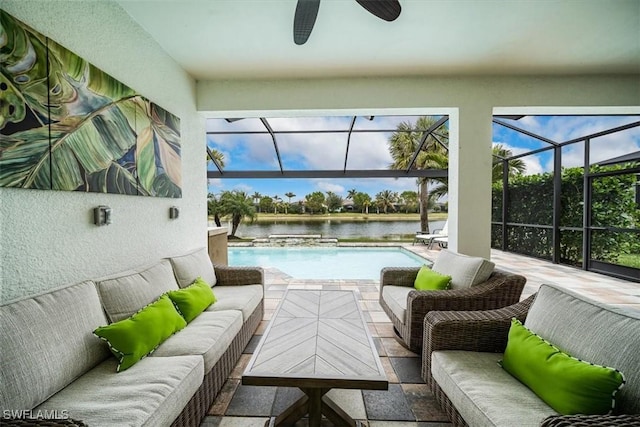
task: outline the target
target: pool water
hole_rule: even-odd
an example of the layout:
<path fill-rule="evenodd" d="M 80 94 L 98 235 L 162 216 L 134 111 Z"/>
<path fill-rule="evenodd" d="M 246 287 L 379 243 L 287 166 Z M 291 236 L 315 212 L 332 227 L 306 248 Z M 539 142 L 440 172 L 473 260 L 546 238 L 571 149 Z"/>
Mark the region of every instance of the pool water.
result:
<path fill-rule="evenodd" d="M 229 266 L 250 266 L 273 267 L 295 278 L 302 279 L 348 279 L 379 280 L 381 269 L 385 267 L 409 267 L 420 266 L 426 263 L 424 259 L 402 248 L 356 248 L 329 247 L 325 248 L 228 248 Z"/>

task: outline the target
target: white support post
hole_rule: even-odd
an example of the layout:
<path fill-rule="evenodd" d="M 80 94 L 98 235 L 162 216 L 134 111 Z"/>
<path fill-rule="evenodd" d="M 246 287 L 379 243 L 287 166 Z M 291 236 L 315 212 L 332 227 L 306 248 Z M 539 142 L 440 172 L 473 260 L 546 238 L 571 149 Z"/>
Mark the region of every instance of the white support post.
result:
<path fill-rule="evenodd" d="M 490 258 L 491 203 L 492 135 L 492 108 L 487 105 L 467 105 L 459 109 L 457 116 L 453 114 L 450 118 L 449 179 L 449 249 L 462 254 Z"/>

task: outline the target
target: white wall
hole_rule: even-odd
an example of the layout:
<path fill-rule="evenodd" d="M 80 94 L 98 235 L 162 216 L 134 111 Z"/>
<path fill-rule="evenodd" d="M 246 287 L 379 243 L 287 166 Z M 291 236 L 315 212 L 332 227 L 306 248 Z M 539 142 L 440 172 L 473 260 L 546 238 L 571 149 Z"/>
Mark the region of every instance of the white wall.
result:
<path fill-rule="evenodd" d="M 181 118 L 183 198 L 179 199 L 157 198 L 88 193 L 28 190 L 0 188 L 0 278 L 1 300 L 5 301 L 51 288 L 108 274 L 141 265 L 194 248 L 207 246 L 205 141 L 204 124 L 195 107 L 195 82 L 169 57 L 160 48 L 118 5 L 110 2 L 78 2 L 2 0 L 2 9 L 66 47 L 169 111 Z M 102 203 L 113 208 L 113 225 L 96 227 L 92 221 L 92 209 Z M 171 205 L 179 206 L 181 210 L 179 220 L 168 220 L 168 210 Z"/>
<path fill-rule="evenodd" d="M 450 114 L 449 229 L 450 248 L 465 254 L 490 257 L 491 163 L 492 116 L 494 108 L 514 107 L 522 112 L 533 111 L 535 107 L 575 107 L 581 114 L 611 112 L 610 106 L 640 106 L 640 75 L 605 76 L 505 77 L 437 77 L 334 79 L 319 79 L 280 81 L 204 81 L 197 84 L 198 110 L 217 117 L 240 117 L 244 115 L 305 115 L 302 111 L 307 110 L 317 114 L 326 114 L 364 111 L 375 116 L 376 110 L 390 113 L 395 109 L 428 109 L 428 114 L 440 108 L 442 114 Z M 539 114 L 545 109 L 535 108 L 535 113 Z M 567 115 L 571 110 L 562 110 Z M 577 107 L 598 107 L 588 109 Z"/>

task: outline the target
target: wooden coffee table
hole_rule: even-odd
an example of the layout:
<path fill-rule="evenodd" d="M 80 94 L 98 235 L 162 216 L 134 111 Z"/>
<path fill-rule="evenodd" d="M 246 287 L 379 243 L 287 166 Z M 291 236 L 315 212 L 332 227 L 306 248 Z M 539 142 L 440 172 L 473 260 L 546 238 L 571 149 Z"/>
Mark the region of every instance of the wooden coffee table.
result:
<path fill-rule="evenodd" d="M 308 413 L 310 426 L 319 426 L 323 414 L 335 425 L 346 425 L 355 426 L 356 422 L 334 402 L 325 395 L 331 388 L 388 390 L 388 381 L 354 291 L 288 290 L 277 308 L 242 377 L 242 385 L 298 387 L 306 394 L 274 419 L 269 420 L 271 425 L 291 425 Z"/>

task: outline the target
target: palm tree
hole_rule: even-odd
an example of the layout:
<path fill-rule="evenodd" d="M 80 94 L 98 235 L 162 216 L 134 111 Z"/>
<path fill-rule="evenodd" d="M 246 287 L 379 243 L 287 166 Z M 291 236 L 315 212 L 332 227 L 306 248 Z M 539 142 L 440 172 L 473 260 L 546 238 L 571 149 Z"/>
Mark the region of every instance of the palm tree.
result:
<path fill-rule="evenodd" d="M 397 130 L 389 139 L 389 147 L 393 162 L 389 168 L 394 169 L 405 169 L 409 167 L 412 158 L 420 143 L 424 133 L 414 129 L 428 129 L 436 123 L 437 118 L 431 117 L 419 117 L 414 127 L 411 123 L 403 122 L 397 126 Z M 433 135 L 429 135 L 426 140 L 412 167 L 416 169 L 441 169 L 444 157 L 448 159 L 448 150 L 437 142 Z M 421 230 L 424 234 L 429 232 L 428 221 L 428 189 L 429 179 L 424 178 L 419 180 L 420 194 L 419 193 Z M 444 127 L 439 127 L 440 139 L 444 145 L 448 145 L 448 129 Z"/>
<path fill-rule="evenodd" d="M 222 213 L 222 207 L 219 199 L 212 193 L 208 193 L 207 205 L 208 211 L 208 215 L 214 217 L 214 221 L 217 227 L 222 227 L 220 217 Z"/>
<path fill-rule="evenodd" d="M 238 227 L 242 220 L 246 217 L 250 218 L 252 221 L 255 217 L 255 209 L 252 202 L 252 198 L 250 197 L 244 192 L 237 190 L 231 191 L 223 191 L 220 197 L 221 211 L 225 216 L 231 217 L 232 227 L 230 237 L 234 237 Z"/>
<path fill-rule="evenodd" d="M 289 199 L 288 200 L 289 205 L 291 202 L 291 198 L 295 197 L 297 195 L 291 192 L 287 192 L 286 194 L 285 192 L 285 196 Z"/>
<path fill-rule="evenodd" d="M 273 195 L 274 207 L 274 214 L 277 214 L 278 212 L 278 207 L 280 206 L 280 202 L 283 200 L 277 195 L 275 195 L 274 197 Z"/>
<path fill-rule="evenodd" d="M 369 195 L 365 195 L 367 196 L 363 202 L 362 204 L 364 208 L 365 212 L 364 212 L 367 216 L 369 212 L 368 210 L 370 205 L 371 205 L 371 201 Z"/>
<path fill-rule="evenodd" d="M 390 207 L 395 212 L 395 203 L 398 197 L 396 193 L 389 190 L 384 190 L 376 194 L 376 203 L 378 207 L 382 208 L 384 213 L 387 214 Z"/>
<path fill-rule="evenodd" d="M 505 147 L 501 144 L 495 144 L 492 148 L 492 154 L 494 158 L 494 162 L 492 170 L 492 183 L 498 182 L 502 180 L 503 172 L 503 163 L 501 160 L 513 156 L 513 152 Z M 525 163 L 520 159 L 513 159 L 508 162 L 509 171 L 507 176 L 512 177 L 524 173 L 526 169 Z"/>
<path fill-rule="evenodd" d="M 348 192 L 346 198 L 351 200 L 353 201 L 356 194 L 357 194 L 357 190 L 355 189 L 356 188 L 348 190 Z"/>
<path fill-rule="evenodd" d="M 288 214 L 288 207 L 291 203 L 291 198 L 295 197 L 297 195 L 291 192 L 288 192 L 284 195 L 288 198 L 288 202 L 285 206 L 285 214 Z"/>
<path fill-rule="evenodd" d="M 362 209 L 362 213 L 364 213 L 368 214 L 368 208 L 371 204 L 371 198 L 367 193 L 361 192 L 356 192 L 356 193 L 353 197 L 354 206 Z"/>
<path fill-rule="evenodd" d="M 224 155 L 222 152 L 216 149 L 210 149 L 212 155 L 221 168 L 224 168 L 225 164 Z M 212 161 L 212 160 L 209 155 L 209 153 L 208 152 L 206 156 L 207 162 Z"/>
<path fill-rule="evenodd" d="M 260 200 L 262 197 L 262 195 L 258 192 L 254 192 L 252 196 L 251 195 L 252 200 L 253 198 L 254 206 L 257 206 L 258 212 L 259 214 L 260 212 Z"/>

